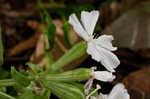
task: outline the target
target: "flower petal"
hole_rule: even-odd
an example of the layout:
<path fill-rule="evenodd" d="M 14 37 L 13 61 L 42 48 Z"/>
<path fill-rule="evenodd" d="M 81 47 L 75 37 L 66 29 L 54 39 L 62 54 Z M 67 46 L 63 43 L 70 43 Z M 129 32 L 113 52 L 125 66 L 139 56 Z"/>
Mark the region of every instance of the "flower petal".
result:
<path fill-rule="evenodd" d="M 95 61 L 101 62 L 101 63 L 105 68 L 111 72 L 115 72 L 115 70 L 114 70 L 120 63 L 120 62 L 116 55 L 109 51 L 109 50 L 102 48 L 100 47 L 102 46 L 98 46 L 92 42 L 88 42 L 87 51 L 87 53 L 91 55 L 92 59 L 97 60 Z"/>
<path fill-rule="evenodd" d="M 89 12 L 85 11 L 82 11 L 81 14 L 81 20 L 85 29 L 89 34 L 90 35 L 92 35 L 97 21 L 99 16 L 99 11 L 93 11 Z"/>
<path fill-rule="evenodd" d="M 111 72 L 105 71 L 95 71 L 94 74 L 94 78 L 98 80 L 106 82 L 110 82 L 114 80 L 115 78 L 115 77 Z"/>
<path fill-rule="evenodd" d="M 112 72 L 115 72 L 114 68 L 115 69 L 120 63 L 120 62 L 116 55 L 111 52 L 110 51 L 100 47 L 101 46 L 96 46 L 97 49 L 99 53 L 98 55 L 101 55 L 99 56 L 104 57 L 100 60 L 99 60 L 104 67 L 108 70 Z"/>
<path fill-rule="evenodd" d="M 112 35 L 103 35 L 101 36 L 96 39 L 95 40 L 97 45 L 98 45 L 102 47 L 111 51 L 113 51 L 117 50 L 117 47 L 113 47 L 112 44 L 112 40 L 114 39 Z"/>
<path fill-rule="evenodd" d="M 130 99 L 130 97 L 128 93 L 123 84 L 120 83 L 114 86 L 114 87 L 108 96 L 108 99 Z"/>
<path fill-rule="evenodd" d="M 88 54 L 91 55 L 92 59 L 96 60 L 97 61 L 103 60 L 101 59 L 103 58 L 99 53 L 99 52 L 96 47 L 92 42 L 88 42 L 87 51 Z"/>
<path fill-rule="evenodd" d="M 77 34 L 85 40 L 88 41 L 89 37 L 88 33 L 86 32 L 80 23 L 75 14 L 72 14 L 69 18 L 69 22 L 73 27 L 74 31 L 78 33 Z"/>

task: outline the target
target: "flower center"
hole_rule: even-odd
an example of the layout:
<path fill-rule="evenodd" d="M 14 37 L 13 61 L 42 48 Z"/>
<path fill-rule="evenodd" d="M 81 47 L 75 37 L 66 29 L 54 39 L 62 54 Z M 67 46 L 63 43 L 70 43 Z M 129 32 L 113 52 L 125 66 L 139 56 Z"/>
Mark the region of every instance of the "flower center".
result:
<path fill-rule="evenodd" d="M 93 35 L 90 35 L 88 41 L 89 42 L 93 42 L 94 43 L 95 42 L 94 37 Z"/>

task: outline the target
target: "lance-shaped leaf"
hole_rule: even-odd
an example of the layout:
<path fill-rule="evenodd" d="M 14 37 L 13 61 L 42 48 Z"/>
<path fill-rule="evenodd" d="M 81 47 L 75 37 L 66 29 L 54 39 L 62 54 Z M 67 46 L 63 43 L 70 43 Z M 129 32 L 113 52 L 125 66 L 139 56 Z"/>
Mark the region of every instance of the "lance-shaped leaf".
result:
<path fill-rule="evenodd" d="M 44 86 L 45 87 L 51 90 L 51 92 L 57 96 L 61 99 L 84 99 L 85 97 L 82 91 L 77 87 L 72 85 L 73 84 L 59 82 L 51 81 L 42 81 Z"/>
<path fill-rule="evenodd" d="M 63 67 L 67 64 L 76 59 L 80 57 L 86 53 L 87 45 L 88 44 L 84 41 L 82 41 L 80 42 L 73 47 L 66 53 L 65 52 L 65 56 L 64 54 L 60 59 L 50 66 L 49 67 L 49 68 L 46 72 L 48 73 L 52 71 L 56 71 Z"/>
<path fill-rule="evenodd" d="M 43 14 L 44 18 L 43 16 L 44 20 L 44 22 L 45 22 L 47 26 L 44 26 L 43 32 L 45 32 L 43 33 L 47 35 L 50 47 L 50 50 L 52 50 L 54 46 L 54 41 L 55 37 L 56 29 L 55 25 L 54 25 L 52 20 L 50 16 L 46 10 L 44 8 L 43 11 L 44 11 Z"/>
<path fill-rule="evenodd" d="M 0 65 L 3 64 L 3 48 L 2 37 L 1 30 L 1 26 L 0 29 Z"/>
<path fill-rule="evenodd" d="M 54 72 L 54 74 L 50 74 L 42 75 L 42 77 L 40 77 L 48 81 L 60 81 L 64 82 L 73 81 L 81 81 L 88 80 L 91 76 L 92 78 L 93 72 L 93 70 L 91 69 L 81 68 L 79 69 L 78 69 L 70 71 L 59 73 L 55 74 Z"/>
<path fill-rule="evenodd" d="M 65 22 L 62 28 L 64 32 L 64 36 L 67 44 L 69 48 L 70 46 L 70 49 L 73 45 L 72 42 L 70 38 L 69 32 L 71 28 L 71 25 L 67 22 Z"/>

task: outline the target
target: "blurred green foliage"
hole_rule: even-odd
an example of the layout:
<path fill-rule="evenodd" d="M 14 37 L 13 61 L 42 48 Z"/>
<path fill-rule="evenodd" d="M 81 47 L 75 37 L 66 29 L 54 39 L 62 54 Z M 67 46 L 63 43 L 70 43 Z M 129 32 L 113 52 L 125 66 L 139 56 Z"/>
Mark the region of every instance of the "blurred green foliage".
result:
<path fill-rule="evenodd" d="M 2 38 L 1 27 L 0 28 L 0 65 L 4 64 L 3 63 L 3 47 Z"/>

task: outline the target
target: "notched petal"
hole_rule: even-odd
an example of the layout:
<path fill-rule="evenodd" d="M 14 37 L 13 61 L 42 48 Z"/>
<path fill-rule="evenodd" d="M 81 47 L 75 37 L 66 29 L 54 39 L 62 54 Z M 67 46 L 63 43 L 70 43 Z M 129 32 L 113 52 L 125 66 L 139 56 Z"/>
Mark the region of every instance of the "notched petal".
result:
<path fill-rule="evenodd" d="M 69 18 L 69 22 L 73 27 L 74 31 L 82 38 L 87 41 L 89 38 L 88 34 L 87 33 L 82 26 L 74 13 L 72 15 L 71 14 Z"/>
<path fill-rule="evenodd" d="M 108 50 L 113 51 L 117 50 L 117 47 L 113 47 L 112 42 L 113 38 L 114 39 L 112 35 L 103 35 L 101 36 L 96 39 L 95 40 L 97 45 L 98 45 Z"/>
<path fill-rule="evenodd" d="M 81 14 L 81 20 L 83 25 L 85 29 L 88 33 L 90 35 L 92 35 L 94 31 L 95 26 L 97 22 L 99 15 L 99 11 L 94 11 L 96 10 L 90 12 L 84 11 L 82 11 Z"/>

